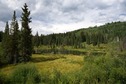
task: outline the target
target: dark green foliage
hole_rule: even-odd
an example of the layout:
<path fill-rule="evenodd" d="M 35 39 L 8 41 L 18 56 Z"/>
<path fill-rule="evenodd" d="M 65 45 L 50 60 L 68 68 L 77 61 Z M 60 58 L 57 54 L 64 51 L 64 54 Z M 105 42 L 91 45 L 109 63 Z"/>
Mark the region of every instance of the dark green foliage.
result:
<path fill-rule="evenodd" d="M 20 53 L 24 60 L 26 62 L 30 60 L 32 53 L 32 39 L 31 28 L 29 26 L 30 21 L 31 23 L 31 18 L 29 17 L 30 15 L 30 10 L 29 12 L 28 7 L 26 3 L 25 4 L 23 8 L 22 7 L 23 14 L 22 12 L 21 22 L 22 20 L 21 24 L 22 22 L 21 26 L 22 25 L 21 31 L 21 35 L 20 48 Z"/>
<path fill-rule="evenodd" d="M 58 46 L 62 46 L 67 45 L 72 46 L 76 48 L 82 48 L 81 43 L 85 42 L 90 45 L 91 44 L 95 45 L 94 46 L 98 45 L 100 48 L 100 44 L 105 44 L 112 41 L 120 41 L 125 37 L 126 33 L 125 25 L 126 27 L 126 22 L 111 22 L 113 23 L 109 23 L 102 26 L 96 27 L 98 26 L 92 27 L 90 27 L 86 29 L 82 29 L 71 32 L 64 33 L 60 34 L 62 33 L 56 34 L 52 34 L 44 36 L 45 35 L 40 36 L 41 40 L 41 44 L 43 45 L 47 45 L 51 47 L 53 45 Z"/>
<path fill-rule="evenodd" d="M 19 56 L 18 51 L 19 53 L 18 49 L 19 41 L 19 37 L 18 33 L 19 33 L 18 27 L 18 23 L 16 19 L 16 13 L 14 10 L 14 13 L 11 24 L 11 28 L 9 29 L 8 21 L 6 24 L 5 31 L 3 37 L 2 44 L 3 52 L 1 60 L 2 58 L 3 60 L 2 59 L 3 63 L 17 63 L 18 61 L 18 54 Z"/>
<path fill-rule="evenodd" d="M 89 46 L 91 43 L 91 37 L 89 33 L 86 33 L 86 42 Z"/>
<path fill-rule="evenodd" d="M 2 42 L 3 36 L 3 32 L 1 30 L 0 32 L 0 42 Z"/>
<path fill-rule="evenodd" d="M 0 44 L 0 66 L 4 65 L 3 64 L 3 59 L 4 59 L 3 55 L 3 51 L 1 43 Z"/>
<path fill-rule="evenodd" d="M 80 34 L 81 40 L 82 42 L 86 42 L 86 37 L 85 32 L 82 31 Z"/>
<path fill-rule="evenodd" d="M 41 42 L 40 43 L 40 38 L 38 34 L 38 31 L 35 36 L 33 38 L 33 44 L 36 48 L 35 47 L 35 52 L 33 53 L 39 53 L 38 50 L 38 48 Z"/>
<path fill-rule="evenodd" d="M 66 75 L 64 73 L 64 75 L 58 71 L 56 70 L 54 70 L 53 74 L 54 72 L 54 75 L 52 79 L 50 84 L 61 84 L 59 83 L 65 84 L 69 84 L 69 81 Z"/>
<path fill-rule="evenodd" d="M 16 14 L 15 10 L 14 12 L 11 23 L 10 30 L 9 28 L 8 21 L 6 24 L 5 30 L 3 34 L 2 33 L 1 31 L 0 36 L 0 41 L 2 41 L 2 49 L 0 51 L 1 52 L 0 57 L 0 63 L 6 63 L 4 64 L 8 63 L 15 64 L 20 61 L 22 61 L 19 59 L 21 59 L 26 62 L 30 60 L 32 53 L 32 37 L 31 30 L 29 26 L 30 21 L 31 23 L 31 18 L 29 18 L 30 12 L 29 10 L 28 12 L 28 8 L 26 4 L 25 3 L 24 8 L 22 8 L 23 11 L 21 19 L 23 20 L 21 20 L 22 22 L 22 27 L 20 32 L 19 30 L 18 21 L 16 19 Z"/>
<path fill-rule="evenodd" d="M 0 72 L 0 84 L 10 84 L 10 82 L 9 78 Z"/>
<path fill-rule="evenodd" d="M 4 75 L 0 73 L 0 84 L 5 84 L 5 79 Z"/>
<path fill-rule="evenodd" d="M 37 84 L 41 82 L 41 77 L 38 72 L 38 71 L 34 65 L 32 64 L 21 64 L 17 66 L 16 69 L 15 69 L 10 77 L 11 77 L 11 84 Z"/>
<path fill-rule="evenodd" d="M 122 45 L 121 43 L 122 49 L 122 50 L 126 50 L 126 35 L 122 40 Z"/>
<path fill-rule="evenodd" d="M 107 54 L 106 56 L 92 57 L 89 56 L 84 58 L 84 66 L 82 70 L 78 73 L 76 77 L 77 77 L 76 79 L 80 82 L 86 84 L 124 84 L 126 81 L 126 76 L 125 69 L 126 71 L 125 64 L 126 66 L 124 59 L 121 58 L 123 57 L 118 56 L 120 57 L 115 57 Z"/>
<path fill-rule="evenodd" d="M 10 33 L 10 42 L 11 52 L 10 50 L 11 54 L 11 63 L 15 63 L 14 64 L 18 62 L 19 52 L 19 30 L 17 29 L 19 29 L 17 20 L 16 19 L 16 13 L 14 10 L 14 12 L 11 24 Z"/>
<path fill-rule="evenodd" d="M 14 43 L 13 41 L 13 46 L 14 50 L 13 48 L 14 52 L 14 63 L 17 63 L 18 62 L 19 52 L 19 34 L 18 25 L 17 20 L 15 26 L 16 26 L 14 30 L 13 39 Z"/>
<path fill-rule="evenodd" d="M 40 39 L 38 33 L 38 31 L 34 37 L 33 36 L 34 46 L 36 46 L 38 48 L 40 44 Z"/>
<path fill-rule="evenodd" d="M 9 28 L 8 22 L 6 22 L 6 25 L 4 33 L 2 42 L 2 46 L 1 46 L 3 49 L 2 55 L 1 60 L 2 58 L 3 63 L 10 63 L 11 61 L 11 54 L 10 50 L 11 52 L 10 41 Z M 7 52 L 8 52 L 8 53 L 7 54 Z"/>

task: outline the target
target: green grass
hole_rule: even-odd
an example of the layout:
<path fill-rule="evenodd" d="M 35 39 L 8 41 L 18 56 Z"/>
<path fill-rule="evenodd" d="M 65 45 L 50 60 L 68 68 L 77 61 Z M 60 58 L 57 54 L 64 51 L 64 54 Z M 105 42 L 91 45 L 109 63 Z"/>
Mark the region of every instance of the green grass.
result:
<path fill-rule="evenodd" d="M 36 62 L 35 64 L 38 68 L 38 70 L 42 73 L 46 73 L 50 74 L 55 70 L 57 70 L 61 72 L 62 73 L 66 73 L 78 70 L 82 67 L 82 64 L 80 63 L 83 63 L 83 56 L 69 55 L 59 55 L 61 54 L 57 55 L 52 55 L 51 53 L 51 56 L 47 54 L 46 55 L 42 56 L 44 55 L 41 56 L 44 57 L 46 59 L 50 59 L 48 61 Z M 33 58 L 38 58 L 36 56 L 38 55 L 33 55 Z"/>

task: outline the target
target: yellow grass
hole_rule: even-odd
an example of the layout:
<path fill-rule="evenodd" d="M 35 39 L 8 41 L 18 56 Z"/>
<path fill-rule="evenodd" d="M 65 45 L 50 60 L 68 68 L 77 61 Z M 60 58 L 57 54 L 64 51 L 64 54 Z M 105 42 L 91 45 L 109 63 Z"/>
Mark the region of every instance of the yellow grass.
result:
<path fill-rule="evenodd" d="M 36 63 L 35 64 L 40 72 L 43 73 L 49 73 L 49 74 L 53 72 L 55 70 L 57 70 L 61 72 L 61 73 L 65 73 L 74 71 L 78 70 L 82 67 L 83 61 L 83 56 L 71 55 L 58 55 L 60 56 L 56 55 L 52 57 L 54 57 L 57 56 L 55 57 L 59 56 L 57 57 L 61 57 L 61 58 L 51 61 L 40 62 Z M 33 55 L 34 58 L 36 55 Z M 50 56 L 45 56 L 48 57 Z"/>
<path fill-rule="evenodd" d="M 59 54 L 53 55 L 55 54 L 50 54 L 40 55 L 34 54 L 32 57 L 33 61 L 35 60 L 33 59 L 47 59 L 47 60 L 39 62 L 33 62 L 37 68 L 38 68 L 39 72 L 45 74 L 49 74 L 47 75 L 53 74 L 51 73 L 55 70 L 61 71 L 59 72 L 64 73 L 72 72 L 76 71 L 82 68 L 83 62 L 83 56 L 71 55 L 63 55 Z M 14 65 L 9 65 L 5 67 L 0 70 L 0 71 L 5 73 L 7 75 L 11 73 L 14 69 L 16 66 Z M 49 60 L 52 59 L 54 60 Z"/>
<path fill-rule="evenodd" d="M 14 70 L 15 66 L 13 65 L 8 65 L 6 66 L 1 69 L 0 68 L 0 72 L 2 72 L 6 75 L 8 75 Z"/>

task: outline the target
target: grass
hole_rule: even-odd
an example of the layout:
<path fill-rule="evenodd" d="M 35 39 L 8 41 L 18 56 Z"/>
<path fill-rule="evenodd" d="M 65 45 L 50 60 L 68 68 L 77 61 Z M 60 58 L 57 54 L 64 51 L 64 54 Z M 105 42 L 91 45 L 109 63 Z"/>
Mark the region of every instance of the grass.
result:
<path fill-rule="evenodd" d="M 0 69 L 0 72 L 3 72 L 3 74 L 8 75 L 10 75 L 13 70 L 14 70 L 15 66 L 16 65 L 12 65 L 10 64 L 6 66 L 4 66 L 4 67 Z"/>
<path fill-rule="evenodd" d="M 20 64 L 17 66 L 16 67 L 12 73 L 11 75 L 10 73 L 10 80 L 11 84 L 36 84 L 40 83 L 41 79 L 41 77 L 37 69 L 34 65 L 35 64 L 29 63 L 25 64 Z"/>
<path fill-rule="evenodd" d="M 82 69 L 83 61 L 83 55 L 76 55 L 68 54 L 70 55 L 56 54 L 33 54 L 31 62 L 35 64 L 35 67 L 36 65 L 40 73 L 46 73 L 50 74 L 52 73 L 54 69 L 58 70 L 62 73 L 66 73 L 75 71 L 80 69 L 81 67 Z M 106 52 L 110 51 L 111 44 L 101 44 L 100 47 L 91 45 L 85 45 L 85 48 L 80 49 L 76 49 L 70 46 L 66 46 L 64 47 L 65 49 L 79 51 L 85 52 L 89 53 L 87 54 L 88 56 L 93 55 L 90 53 L 95 52 Z M 7 75 L 11 73 L 16 66 L 17 65 L 8 65 L 0 69 L 0 71 L 5 73 Z M 43 47 L 47 49 L 49 49 L 49 47 L 45 46 L 40 46 L 39 48 L 43 49 Z"/>
<path fill-rule="evenodd" d="M 79 70 L 82 66 L 83 60 L 83 56 L 69 55 L 51 55 L 51 57 L 49 53 L 49 56 L 47 53 L 46 55 L 42 56 L 44 55 L 39 55 L 45 58 L 52 59 L 54 59 L 50 61 L 36 62 L 35 64 L 37 67 L 39 71 L 39 72 L 43 73 L 47 73 L 51 74 L 55 69 L 61 72 L 62 73 L 67 73 L 72 71 Z M 33 58 L 38 58 L 35 56 L 39 56 L 37 55 L 33 55 Z"/>
<path fill-rule="evenodd" d="M 46 73 L 47 75 L 51 75 L 54 70 L 57 70 L 61 72 L 62 73 L 67 73 L 76 71 L 82 68 L 83 64 L 83 56 L 71 55 L 67 55 L 55 54 L 57 55 L 53 54 L 33 54 L 32 59 L 33 60 L 29 63 L 33 63 L 37 68 L 39 72 L 40 73 L 44 74 Z M 10 65 L 3 67 L 0 71 L 7 75 L 9 75 L 14 69 L 18 64 L 16 65 Z"/>

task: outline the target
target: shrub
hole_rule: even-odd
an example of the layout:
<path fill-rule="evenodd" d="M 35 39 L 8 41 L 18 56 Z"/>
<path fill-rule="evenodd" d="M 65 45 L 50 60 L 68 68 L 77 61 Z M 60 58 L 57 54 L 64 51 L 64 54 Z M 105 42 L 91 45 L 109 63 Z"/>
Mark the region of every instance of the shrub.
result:
<path fill-rule="evenodd" d="M 68 77 L 68 76 L 64 74 L 64 75 L 60 72 L 56 70 L 55 69 L 53 73 L 54 75 L 52 78 L 51 84 L 69 84 L 69 81 L 67 77 Z"/>
<path fill-rule="evenodd" d="M 75 79 L 79 82 L 77 83 L 92 84 L 124 84 L 126 81 L 126 69 L 125 67 L 126 63 L 123 58 L 122 60 L 120 56 L 111 56 L 107 54 L 106 56 L 101 56 L 93 57 L 87 56 L 83 59 L 85 59 L 84 61 L 84 65 L 82 69 L 77 73 L 75 77 L 77 78 Z"/>

